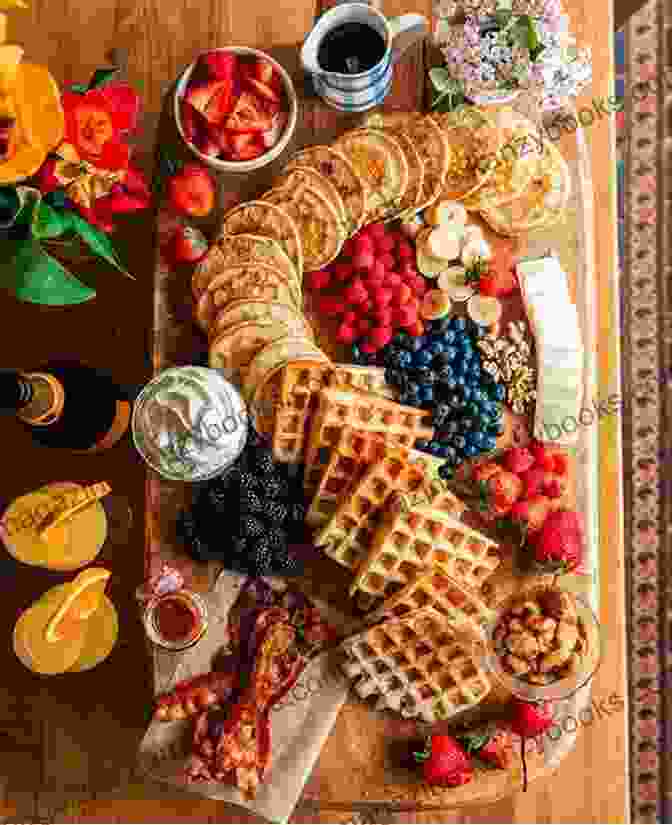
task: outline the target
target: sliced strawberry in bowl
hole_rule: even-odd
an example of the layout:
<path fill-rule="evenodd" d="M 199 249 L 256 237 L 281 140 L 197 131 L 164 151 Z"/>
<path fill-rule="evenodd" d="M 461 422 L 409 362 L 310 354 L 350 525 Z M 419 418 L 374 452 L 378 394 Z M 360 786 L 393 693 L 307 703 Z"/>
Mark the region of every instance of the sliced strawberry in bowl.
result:
<path fill-rule="evenodd" d="M 202 114 L 184 99 L 180 101 L 180 120 L 185 139 L 196 146 L 203 138 L 203 134 L 206 125 Z"/>
<path fill-rule="evenodd" d="M 212 99 L 225 85 L 225 82 L 215 81 L 209 81 L 204 83 L 193 84 L 189 86 L 185 98 L 186 102 L 199 112 L 204 115 Z"/>
<path fill-rule="evenodd" d="M 280 103 L 280 95 L 272 88 L 253 77 L 248 77 L 248 82 L 254 91 L 261 97 L 266 100 L 276 103 Z"/>
<path fill-rule="evenodd" d="M 238 60 L 237 55 L 229 51 L 223 50 L 214 50 L 202 55 L 199 62 L 203 65 L 209 76 L 216 80 L 223 80 L 232 81 L 237 72 L 238 66 Z"/>
<path fill-rule="evenodd" d="M 230 138 L 231 152 L 232 159 L 240 161 L 249 160 L 259 157 L 267 150 L 257 135 L 247 132 L 248 133 L 242 133 L 232 134 Z"/>
<path fill-rule="evenodd" d="M 233 84 L 232 79 L 228 81 L 221 81 L 220 87 L 210 100 L 203 114 L 210 123 L 217 125 L 223 122 L 231 112 L 234 106 Z"/>
<path fill-rule="evenodd" d="M 265 108 L 259 99 L 252 92 L 244 91 L 238 99 L 231 113 L 225 121 L 226 129 L 237 132 L 262 132 L 269 131 L 273 126 L 273 116 Z"/>
<path fill-rule="evenodd" d="M 270 129 L 261 133 L 262 142 L 267 150 L 268 149 L 272 148 L 279 140 L 287 124 L 287 114 L 281 111 L 273 117 L 273 125 Z"/>
<path fill-rule="evenodd" d="M 253 68 L 255 78 L 260 82 L 268 86 L 272 85 L 274 74 L 275 74 L 273 65 L 268 61 L 263 59 L 259 59 L 255 61 Z"/>

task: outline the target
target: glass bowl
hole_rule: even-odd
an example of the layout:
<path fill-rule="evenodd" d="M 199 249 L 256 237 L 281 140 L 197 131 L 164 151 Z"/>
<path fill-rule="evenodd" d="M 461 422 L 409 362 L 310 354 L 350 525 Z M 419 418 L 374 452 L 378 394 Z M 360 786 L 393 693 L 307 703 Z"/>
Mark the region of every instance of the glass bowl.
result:
<path fill-rule="evenodd" d="M 603 651 L 603 641 L 599 623 L 588 601 L 584 596 L 575 594 L 556 586 L 547 585 L 527 589 L 510 597 L 498 606 L 493 620 L 486 629 L 486 639 L 484 651 L 484 664 L 491 674 L 502 687 L 514 696 L 527 702 L 557 701 L 569 698 L 588 682 L 596 672 L 601 662 Z M 536 684 L 527 680 L 524 675 L 516 675 L 504 666 L 503 658 L 508 652 L 497 632 L 502 621 L 513 607 L 550 591 L 565 594 L 573 603 L 579 625 L 584 650 L 580 653 L 578 666 L 569 674 L 564 674 L 546 684 Z"/>

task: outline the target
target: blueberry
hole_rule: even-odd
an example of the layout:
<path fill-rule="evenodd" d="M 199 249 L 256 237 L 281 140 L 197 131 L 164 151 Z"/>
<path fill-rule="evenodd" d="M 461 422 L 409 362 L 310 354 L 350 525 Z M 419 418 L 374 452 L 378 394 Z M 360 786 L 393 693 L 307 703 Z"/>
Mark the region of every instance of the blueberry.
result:
<path fill-rule="evenodd" d="M 465 387 L 467 382 L 466 382 L 464 375 L 456 375 L 455 380 L 456 384 L 460 387 Z"/>
<path fill-rule="evenodd" d="M 470 348 L 465 348 L 460 351 L 460 355 L 462 362 L 466 364 L 470 364 L 475 357 L 473 350 Z"/>
<path fill-rule="evenodd" d="M 439 455 L 442 448 L 442 445 L 437 440 L 433 440 L 429 442 L 429 446 L 428 451 L 433 455 Z"/>
<path fill-rule="evenodd" d="M 467 372 L 468 372 L 468 368 L 467 364 L 463 361 L 459 361 L 454 367 L 456 375 L 466 376 Z"/>
<path fill-rule="evenodd" d="M 454 377 L 442 381 L 442 385 L 447 391 L 452 392 L 457 389 L 458 385 Z"/>
<path fill-rule="evenodd" d="M 462 429 L 467 431 L 475 429 L 476 425 L 476 419 L 470 417 L 466 417 L 461 419 L 461 425 Z"/>
<path fill-rule="evenodd" d="M 438 356 L 443 352 L 446 345 L 439 341 L 434 339 L 429 345 L 426 350 L 434 356 Z"/>
<path fill-rule="evenodd" d="M 437 427 L 441 427 L 451 414 L 451 409 L 449 405 L 445 403 L 439 403 L 434 410 L 433 419 L 434 422 Z"/>
<path fill-rule="evenodd" d="M 450 317 L 445 317 L 434 322 L 434 330 L 439 333 L 444 334 L 450 330 Z"/>
<path fill-rule="evenodd" d="M 450 328 L 455 331 L 463 332 L 466 328 L 467 324 L 465 319 L 461 317 L 455 316 L 450 319 Z"/>
<path fill-rule="evenodd" d="M 483 450 L 488 452 L 494 450 L 496 447 L 496 439 L 491 436 L 486 436 L 482 446 L 483 446 Z"/>
<path fill-rule="evenodd" d="M 432 402 L 434 399 L 434 391 L 432 386 L 425 385 L 421 387 L 420 391 L 419 396 L 420 401 L 425 402 Z"/>
<path fill-rule="evenodd" d="M 406 331 L 401 331 L 396 334 L 393 339 L 393 343 L 402 348 L 406 350 L 410 349 L 412 340 L 412 337 Z"/>
<path fill-rule="evenodd" d="M 415 448 L 419 450 L 425 451 L 429 451 L 430 447 L 430 442 L 424 439 L 417 439 L 415 443 Z"/>
<path fill-rule="evenodd" d="M 411 395 L 418 396 L 420 389 L 420 385 L 416 381 L 408 380 L 406 387 L 406 394 Z"/>
<path fill-rule="evenodd" d="M 456 409 L 460 409 L 463 404 L 461 397 L 458 393 L 453 393 L 447 397 L 447 402 L 451 408 Z"/>
<path fill-rule="evenodd" d="M 482 372 L 481 371 L 481 367 L 477 360 L 472 360 L 470 363 L 470 367 L 469 372 L 472 377 L 480 384 L 480 380 Z"/>
<path fill-rule="evenodd" d="M 449 421 L 444 425 L 444 429 L 449 435 L 453 436 L 459 433 L 460 429 L 460 424 L 456 421 Z"/>
<path fill-rule="evenodd" d="M 473 391 L 469 385 L 465 385 L 465 386 L 461 388 L 462 396 L 466 403 L 473 397 Z"/>
<path fill-rule="evenodd" d="M 412 352 L 416 353 L 423 349 L 426 344 L 427 340 L 425 336 L 418 336 L 411 339 L 409 348 Z"/>
<path fill-rule="evenodd" d="M 473 390 L 471 396 L 471 400 L 480 403 L 487 399 L 485 395 L 481 389 L 478 388 Z"/>
<path fill-rule="evenodd" d="M 458 352 L 457 348 L 449 345 L 444 349 L 444 354 L 446 357 L 447 364 L 453 362 L 457 356 Z"/>
<path fill-rule="evenodd" d="M 433 359 L 432 353 L 427 350 L 422 349 L 424 350 L 416 351 L 413 357 L 413 364 L 419 366 L 428 366 L 432 363 Z"/>
<path fill-rule="evenodd" d="M 454 378 L 455 373 L 453 367 L 447 364 L 440 367 L 437 371 L 439 379 L 444 382 L 449 381 Z"/>
<path fill-rule="evenodd" d="M 505 398 L 506 392 L 505 387 L 501 384 L 495 384 L 490 390 L 490 396 L 494 401 L 503 402 Z"/>
<path fill-rule="evenodd" d="M 463 452 L 465 457 L 470 458 L 477 456 L 480 452 L 478 448 L 472 444 L 467 444 L 464 448 Z"/>
<path fill-rule="evenodd" d="M 484 445 L 486 438 L 485 434 L 481 431 L 477 431 L 472 434 L 472 443 L 476 446 L 482 448 Z"/>
<path fill-rule="evenodd" d="M 464 437 L 460 435 L 456 435 L 453 439 L 453 446 L 458 450 L 464 450 L 467 443 Z"/>
<path fill-rule="evenodd" d="M 413 370 L 411 378 L 421 386 L 427 385 L 431 386 L 437 383 L 438 377 L 436 373 L 428 367 L 420 367 Z"/>

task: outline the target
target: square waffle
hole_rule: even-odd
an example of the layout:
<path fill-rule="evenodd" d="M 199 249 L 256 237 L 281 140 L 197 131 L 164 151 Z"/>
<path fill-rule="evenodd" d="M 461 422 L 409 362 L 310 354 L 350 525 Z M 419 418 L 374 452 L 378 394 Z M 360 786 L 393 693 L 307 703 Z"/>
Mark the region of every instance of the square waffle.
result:
<path fill-rule="evenodd" d="M 284 371 L 281 394 L 282 404 L 276 411 L 274 434 L 274 456 L 279 462 L 300 463 L 303 459 L 307 436 L 320 392 L 326 386 L 369 393 L 393 400 L 396 396 L 395 390 L 385 382 L 384 369 L 344 364 L 328 365 L 322 362 L 297 361 L 288 364 Z"/>
<path fill-rule="evenodd" d="M 305 461 L 306 466 L 304 482 L 306 492 L 312 495 L 317 488 L 324 469 L 344 427 L 349 426 L 354 429 L 383 433 L 393 436 L 395 441 L 405 448 L 413 448 L 416 439 L 431 439 L 434 432 L 430 413 L 369 394 L 328 388 L 320 391 L 317 411 L 313 417 Z"/>
<path fill-rule="evenodd" d="M 352 488 L 358 484 L 362 476 L 370 466 L 383 458 L 391 445 L 384 434 L 373 433 L 346 427 L 342 431 L 337 444 L 320 479 L 318 487 L 313 497 L 306 519 L 307 524 L 314 528 L 320 527 L 332 517 L 338 506 Z"/>
<path fill-rule="evenodd" d="M 472 592 L 468 591 L 437 568 L 428 567 L 417 572 L 405 586 L 389 597 L 366 616 L 367 623 L 371 624 L 387 619 L 400 618 L 416 610 L 431 607 L 440 613 L 449 617 L 456 627 L 477 631 L 493 619 L 493 612 Z"/>
<path fill-rule="evenodd" d="M 429 506 L 420 504 L 411 506 L 401 500 L 391 502 L 373 538 L 370 553 L 357 571 L 350 592 L 352 596 L 359 592 L 358 602 L 365 608 L 378 598 L 388 598 L 394 590 L 404 586 L 418 573 L 428 567 L 440 570 L 461 586 L 477 591 L 499 565 L 501 560 L 495 542 L 458 520 L 459 516 L 437 508 L 434 502 Z"/>
<path fill-rule="evenodd" d="M 354 570 L 370 551 L 377 524 L 389 496 L 395 492 L 411 494 L 420 492 L 441 463 L 439 459 L 417 451 L 409 451 L 390 448 L 383 459 L 369 467 L 359 482 L 341 502 L 333 516 L 315 535 L 314 542 L 322 551 L 340 564 Z"/>
<path fill-rule="evenodd" d="M 346 660 L 342 665 L 345 674 L 354 681 L 354 690 L 362 698 L 377 697 L 376 710 L 390 709 L 407 718 L 419 718 L 431 724 L 478 705 L 489 692 L 491 685 L 482 667 L 475 647 L 479 637 L 457 631 L 448 617 L 431 608 L 426 608 L 372 627 L 341 644 Z"/>
<path fill-rule="evenodd" d="M 331 365 L 325 362 L 295 361 L 287 364 L 284 370 L 281 389 L 281 405 L 276 409 L 273 439 L 273 454 L 277 461 L 289 463 L 300 463 L 302 457 L 311 417 L 314 411 L 319 392 L 326 385 Z"/>

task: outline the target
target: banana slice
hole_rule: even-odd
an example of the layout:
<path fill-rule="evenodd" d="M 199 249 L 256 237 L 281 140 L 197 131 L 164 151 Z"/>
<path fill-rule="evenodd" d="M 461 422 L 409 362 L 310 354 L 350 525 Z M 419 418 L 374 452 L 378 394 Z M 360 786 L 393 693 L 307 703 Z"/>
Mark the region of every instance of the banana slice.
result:
<path fill-rule="evenodd" d="M 468 268 L 474 265 L 479 259 L 486 260 L 490 260 L 492 253 L 489 245 L 485 240 L 481 240 L 468 243 L 464 246 L 461 252 L 461 260 L 463 265 Z"/>
<path fill-rule="evenodd" d="M 459 266 L 453 266 L 443 271 L 439 276 L 437 284 L 439 288 L 453 301 L 458 302 L 463 302 L 468 300 L 475 294 L 475 290 L 466 280 L 466 272 L 464 268 Z"/>
<path fill-rule="evenodd" d="M 470 318 L 476 323 L 482 326 L 491 326 L 500 320 L 502 313 L 502 306 L 499 300 L 494 297 L 479 295 L 474 295 L 467 301 L 467 312 Z"/>
<path fill-rule="evenodd" d="M 426 222 L 431 225 L 438 226 L 449 223 L 454 223 L 465 227 L 467 220 L 467 212 L 464 206 L 458 202 L 448 200 L 444 200 L 435 203 L 426 209 L 423 214 Z"/>
<path fill-rule="evenodd" d="M 452 261 L 459 258 L 462 246 L 463 226 L 453 223 L 443 224 L 430 232 L 427 239 L 427 254 L 431 257 L 447 261 Z"/>

